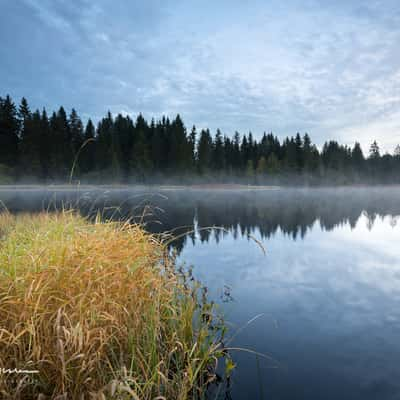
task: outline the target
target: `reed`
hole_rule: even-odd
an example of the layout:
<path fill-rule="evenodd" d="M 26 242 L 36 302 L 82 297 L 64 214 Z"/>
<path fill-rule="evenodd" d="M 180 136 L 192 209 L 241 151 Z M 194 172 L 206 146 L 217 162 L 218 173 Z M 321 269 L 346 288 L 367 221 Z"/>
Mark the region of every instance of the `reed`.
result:
<path fill-rule="evenodd" d="M 204 398 L 208 384 L 216 379 L 215 369 L 219 358 L 225 354 L 221 340 L 225 329 L 222 322 L 216 317 L 214 307 L 206 298 L 190 275 L 177 269 L 162 240 L 145 232 L 141 226 L 124 223 L 102 222 L 99 217 L 92 223 L 73 212 L 62 212 L 55 214 L 24 215 L 14 216 L 7 213 L 0 214 L 0 399 L 173 399 Z M 5 369 L 34 370 L 39 372 L 30 374 L 4 373 Z"/>

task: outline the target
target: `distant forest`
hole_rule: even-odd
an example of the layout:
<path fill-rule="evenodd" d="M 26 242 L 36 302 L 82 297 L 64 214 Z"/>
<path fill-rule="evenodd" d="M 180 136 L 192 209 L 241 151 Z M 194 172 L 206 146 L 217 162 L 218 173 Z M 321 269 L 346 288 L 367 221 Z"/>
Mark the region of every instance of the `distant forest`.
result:
<path fill-rule="evenodd" d="M 381 154 L 377 142 L 371 143 L 369 154 L 364 155 L 359 143 L 349 147 L 332 140 L 324 144 L 320 151 L 312 142 L 308 134 L 291 136 L 281 141 L 272 133 L 264 134 L 260 140 L 255 140 L 252 133 L 242 135 L 237 132 L 231 138 L 217 129 L 214 135 L 206 128 L 198 132 L 194 126 L 188 131 L 179 115 L 173 120 L 165 117 L 147 122 L 140 113 L 135 120 L 120 114 L 114 117 L 109 113 L 95 125 L 90 118 L 84 125 L 74 108 L 68 115 L 63 107 L 49 115 L 45 109 L 32 111 L 24 97 L 18 107 L 10 97 L 0 98 L 0 184 L 19 183 L 64 183 L 69 181 L 87 183 L 145 183 L 176 182 L 180 183 L 199 182 L 208 183 L 213 182 L 259 184 L 303 184 L 310 185 L 327 184 L 400 183 L 400 146 L 397 146 L 393 154 Z"/>

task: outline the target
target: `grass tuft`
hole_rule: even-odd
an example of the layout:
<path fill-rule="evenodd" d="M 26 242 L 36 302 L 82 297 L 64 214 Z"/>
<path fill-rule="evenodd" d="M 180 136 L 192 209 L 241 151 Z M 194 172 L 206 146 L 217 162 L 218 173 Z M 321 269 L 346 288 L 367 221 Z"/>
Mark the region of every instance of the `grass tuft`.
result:
<path fill-rule="evenodd" d="M 96 220 L 94 224 L 72 212 L 64 212 L 56 214 L 23 215 L 13 216 L 7 213 L 0 214 L 0 372 L 0 398 L 9 399 L 174 399 L 201 398 L 205 395 L 208 384 L 216 379 L 215 370 L 218 359 L 225 354 L 220 341 L 224 328 L 215 317 L 213 307 L 199 291 L 199 286 L 187 273 L 179 272 L 161 240 L 143 231 L 142 226 Z M 6 369 L 37 370 L 35 374 L 4 373 L 5 368 Z"/>

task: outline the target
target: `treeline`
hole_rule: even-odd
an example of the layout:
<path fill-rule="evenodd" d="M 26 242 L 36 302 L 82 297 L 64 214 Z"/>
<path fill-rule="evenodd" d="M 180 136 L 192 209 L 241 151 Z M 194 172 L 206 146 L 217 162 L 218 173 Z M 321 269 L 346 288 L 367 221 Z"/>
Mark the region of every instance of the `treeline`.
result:
<path fill-rule="evenodd" d="M 217 130 L 213 136 L 207 128 L 198 132 L 194 126 L 188 131 L 179 115 L 172 120 L 166 117 L 156 121 L 147 122 L 140 113 L 135 120 L 119 114 L 114 118 L 110 112 L 95 126 L 90 118 L 85 125 L 74 109 L 68 115 L 63 106 L 49 115 L 45 109 L 32 111 L 24 97 L 18 107 L 9 96 L 0 99 L 0 183 L 24 182 L 66 182 L 73 174 L 73 179 L 92 183 L 115 182 L 125 183 L 136 182 L 155 182 L 191 179 L 204 182 L 285 183 L 316 184 L 324 182 L 331 184 L 370 183 L 400 183 L 400 146 L 396 147 L 394 153 L 381 155 L 378 143 L 372 143 L 369 154 L 365 157 L 358 142 L 352 148 L 333 141 L 326 142 L 320 152 L 307 134 L 288 137 L 281 142 L 273 133 L 264 134 L 260 140 L 255 140 L 252 134 L 240 135 L 237 131 L 232 138 Z"/>

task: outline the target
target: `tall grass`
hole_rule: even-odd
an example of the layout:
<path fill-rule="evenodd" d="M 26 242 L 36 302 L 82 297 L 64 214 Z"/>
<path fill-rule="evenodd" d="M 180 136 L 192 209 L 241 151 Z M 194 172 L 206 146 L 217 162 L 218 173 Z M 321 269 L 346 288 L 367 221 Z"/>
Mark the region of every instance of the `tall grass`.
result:
<path fill-rule="evenodd" d="M 208 383 L 215 380 L 215 368 L 218 360 L 224 353 L 221 343 L 224 328 L 214 316 L 213 306 L 199 293 L 199 286 L 186 274 L 178 272 L 163 243 L 137 225 L 96 221 L 90 222 L 72 212 L 63 212 L 58 214 L 20 215 L 16 217 L 6 213 L 0 214 L 0 369 L 38 370 L 35 374 L 0 373 L 0 399 L 183 399 L 204 397 Z"/>

